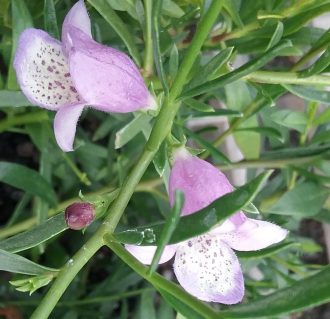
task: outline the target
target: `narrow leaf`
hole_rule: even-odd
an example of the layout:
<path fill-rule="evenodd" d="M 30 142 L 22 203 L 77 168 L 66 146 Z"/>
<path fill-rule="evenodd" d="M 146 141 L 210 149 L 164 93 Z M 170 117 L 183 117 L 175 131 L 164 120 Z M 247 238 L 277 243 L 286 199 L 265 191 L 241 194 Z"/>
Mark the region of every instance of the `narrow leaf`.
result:
<path fill-rule="evenodd" d="M 5 162 L 0 162 L 0 181 L 23 190 L 24 191 L 29 194 L 39 196 L 52 205 L 55 205 L 57 201 L 55 193 L 50 184 L 37 172 L 33 170 L 22 165 L 13 163 Z"/>
<path fill-rule="evenodd" d="M 12 253 L 23 251 L 36 246 L 52 238 L 60 233 L 68 229 L 65 220 L 63 213 L 55 216 L 49 219 L 42 224 L 32 229 L 22 233 L 0 242 L 0 249 L 5 250 Z"/>
<path fill-rule="evenodd" d="M 312 65 L 306 69 L 298 73 L 300 77 L 307 77 L 320 73 L 330 65 L 330 47 L 328 47 L 316 62 Z"/>
<path fill-rule="evenodd" d="M 237 69 L 222 76 L 214 80 L 205 83 L 190 90 L 184 92 L 180 99 L 191 97 L 205 93 L 218 88 L 235 81 L 261 68 L 271 60 L 275 57 L 279 55 L 286 49 L 292 47 L 292 43 L 289 41 L 283 41 L 283 42 L 274 47 L 259 57 L 245 64 Z"/>
<path fill-rule="evenodd" d="M 14 107 L 31 106 L 32 104 L 27 99 L 21 91 L 17 91 L 1 90 L 0 93 L 0 108 L 3 107 Z"/>
<path fill-rule="evenodd" d="M 56 12 L 55 7 L 54 0 L 44 0 L 44 20 L 45 30 L 51 35 L 57 39 L 59 39 L 59 31 L 57 21 Z"/>
<path fill-rule="evenodd" d="M 306 100 L 319 102 L 321 103 L 330 104 L 330 92 L 329 92 L 325 90 L 319 90 L 303 86 L 291 85 L 282 84 L 282 86 L 286 88 L 289 92 Z"/>
<path fill-rule="evenodd" d="M 268 50 L 277 44 L 281 39 L 283 35 L 283 29 L 284 31 L 283 23 L 280 21 L 278 21 L 276 28 L 272 36 L 266 49 L 266 51 Z"/>
<path fill-rule="evenodd" d="M 58 270 L 40 265 L 33 262 L 23 257 L 0 249 L 0 270 L 16 273 L 31 275 L 40 275 L 51 272 L 57 272 Z"/>
<path fill-rule="evenodd" d="M 249 318 L 263 318 L 276 317 L 282 315 L 300 311 L 326 303 L 330 301 L 330 266 L 325 266 L 321 272 L 295 283 L 293 283 L 291 287 L 281 289 L 270 295 L 261 297 L 257 300 L 243 305 L 232 306 L 230 310 L 221 311 L 222 318 L 238 319 Z"/>

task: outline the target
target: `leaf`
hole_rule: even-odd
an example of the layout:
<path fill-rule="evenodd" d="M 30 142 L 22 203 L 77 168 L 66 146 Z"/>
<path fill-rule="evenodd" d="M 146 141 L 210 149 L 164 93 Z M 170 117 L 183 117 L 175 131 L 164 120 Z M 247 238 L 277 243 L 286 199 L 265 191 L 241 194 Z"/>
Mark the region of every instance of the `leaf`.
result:
<path fill-rule="evenodd" d="M 237 26 L 242 27 L 243 27 L 243 23 L 240 17 L 239 12 L 239 2 L 230 0 L 225 0 L 224 2 L 224 6 L 225 10 L 229 13 L 230 16 Z"/>
<path fill-rule="evenodd" d="M 0 181 L 8 184 L 14 187 L 21 189 L 29 194 L 38 196 L 42 198 L 49 203 L 54 206 L 57 202 L 56 195 L 50 184 L 37 172 L 33 170 L 22 165 L 13 163 L 5 162 L 0 162 Z"/>
<path fill-rule="evenodd" d="M 241 128 L 235 129 L 235 132 L 242 132 L 246 131 L 247 132 L 251 131 L 259 134 L 267 136 L 269 138 L 274 138 L 283 143 L 284 141 L 281 132 L 280 132 L 274 128 L 270 127 L 248 127 L 244 128 Z"/>
<path fill-rule="evenodd" d="M 233 110 L 227 109 L 214 109 L 209 105 L 198 100 L 189 98 L 189 99 L 184 100 L 184 104 L 201 113 L 197 115 L 193 115 L 190 117 L 196 118 L 214 116 L 223 116 L 238 117 L 242 117 L 243 115 L 241 112 Z"/>
<path fill-rule="evenodd" d="M 177 73 L 179 65 L 179 55 L 177 47 L 174 43 L 173 45 L 170 53 L 169 62 L 169 74 L 172 80 L 174 79 Z"/>
<path fill-rule="evenodd" d="M 289 243 L 284 243 L 265 248 L 260 250 L 254 251 L 237 251 L 236 253 L 239 258 L 265 258 L 282 251 L 295 246 L 300 246 L 300 243 L 294 242 L 287 242 Z"/>
<path fill-rule="evenodd" d="M 22 292 L 29 292 L 30 295 L 36 291 L 38 289 L 49 284 L 52 280 L 54 278 L 53 274 L 47 274 L 45 275 L 41 275 L 30 278 L 31 277 L 27 278 L 18 280 L 10 281 L 10 284 L 15 287 L 16 290 Z"/>
<path fill-rule="evenodd" d="M 253 318 L 269 318 L 304 310 L 330 301 L 330 266 L 326 266 L 317 274 L 301 280 L 299 282 L 293 283 L 291 287 L 281 289 L 270 295 L 261 297 L 257 300 L 246 304 L 233 306 L 228 310 L 222 311 L 221 314 L 223 318 L 234 319 Z"/>
<path fill-rule="evenodd" d="M 39 265 L 21 256 L 11 253 L 5 251 L 0 249 L 0 270 L 6 271 L 14 273 L 18 273 L 30 275 L 41 275 L 52 272 L 56 272 L 59 270 Z"/>
<path fill-rule="evenodd" d="M 52 238 L 62 232 L 68 229 L 63 212 L 49 219 L 40 225 L 39 225 L 32 229 L 9 238 L 0 242 L 0 249 L 5 250 L 12 253 L 23 251 L 36 246 Z"/>
<path fill-rule="evenodd" d="M 280 125 L 297 130 L 301 133 L 305 132 L 306 127 L 307 123 L 307 117 L 305 113 L 291 110 L 285 109 L 280 110 L 276 109 L 270 115 L 271 120 Z"/>
<path fill-rule="evenodd" d="M 140 299 L 139 312 L 139 319 L 146 319 L 144 318 L 156 319 L 156 315 L 154 301 L 154 291 L 144 291 L 141 295 Z"/>
<path fill-rule="evenodd" d="M 216 79 L 205 83 L 194 88 L 183 92 L 181 99 L 184 99 L 205 93 L 214 90 L 232 82 L 236 81 L 241 78 L 261 68 L 265 65 L 271 60 L 275 57 L 279 55 L 286 49 L 292 47 L 292 43 L 289 41 L 283 41 L 283 42 L 274 47 L 259 57 L 255 59 L 250 61 L 237 69 L 224 75 L 223 75 Z"/>
<path fill-rule="evenodd" d="M 233 47 L 229 47 L 222 50 L 207 63 L 199 68 L 199 70 L 188 85 L 187 88 L 189 89 L 201 84 L 209 80 L 211 80 L 215 78 L 220 75 L 217 74 L 222 67 L 223 66 L 228 62 L 233 53 Z"/>
<path fill-rule="evenodd" d="M 182 209 L 184 204 L 184 195 L 181 191 L 175 190 L 175 199 L 174 204 L 169 215 L 166 220 L 162 231 L 160 235 L 159 243 L 157 246 L 157 248 L 152 260 L 149 270 L 150 275 L 155 271 L 157 267 L 163 251 L 166 246 L 170 240 L 173 233 L 176 228 L 180 218 Z"/>
<path fill-rule="evenodd" d="M 14 107 L 31 106 L 32 104 L 27 99 L 21 91 L 20 91 L 0 90 L 0 107 Z"/>
<path fill-rule="evenodd" d="M 313 122 L 313 125 L 317 126 L 318 125 L 326 124 L 326 123 L 330 122 L 330 108 L 326 108 Z"/>
<path fill-rule="evenodd" d="M 222 222 L 236 212 L 239 211 L 252 201 L 265 179 L 269 176 L 270 172 L 260 174 L 260 175 L 247 184 L 230 193 L 223 196 L 216 200 L 207 207 L 191 215 L 181 217 L 179 223 L 168 244 L 174 244 L 207 232 L 214 226 Z M 160 235 L 164 226 L 164 222 L 160 222 L 156 224 L 144 227 L 140 227 L 136 229 L 130 229 L 122 232 L 114 233 L 112 236 L 118 241 L 123 243 L 143 245 L 159 245 Z M 110 236 L 109 240 L 113 240 L 111 236 Z"/>
<path fill-rule="evenodd" d="M 125 44 L 130 54 L 138 66 L 141 66 L 141 61 L 140 54 L 131 31 L 127 27 L 126 25 L 112 8 L 110 4 L 106 1 L 98 0 L 88 0 L 88 1 L 112 27 Z"/>
<path fill-rule="evenodd" d="M 192 319 L 203 319 L 203 317 L 194 310 L 184 303 L 180 301 L 177 297 L 170 294 L 164 290 L 162 290 L 158 288 L 158 289 L 165 300 L 178 312 L 183 315 L 187 318 Z"/>
<path fill-rule="evenodd" d="M 32 18 L 24 0 L 12 0 L 11 2 L 12 24 L 13 22 L 12 29 L 12 49 L 11 56 L 8 73 L 7 86 L 8 90 L 18 90 L 19 86 L 16 79 L 16 75 L 15 71 L 13 67 L 14 56 L 15 56 L 18 39 L 20 35 L 25 29 L 33 26 Z"/>
<path fill-rule="evenodd" d="M 281 39 L 283 35 L 283 33 L 284 27 L 282 22 L 278 20 L 276 28 L 267 46 L 266 51 L 268 50 L 277 44 Z"/>
<path fill-rule="evenodd" d="M 307 77 L 320 73 L 330 65 L 330 47 L 328 47 L 323 53 L 317 61 L 306 69 L 302 71 L 299 72 L 299 77 Z"/>
<path fill-rule="evenodd" d="M 49 34 L 57 39 L 59 39 L 59 31 L 57 21 L 55 5 L 54 0 L 44 0 L 44 21 L 45 29 Z"/>
<path fill-rule="evenodd" d="M 121 148 L 125 145 L 130 141 L 149 124 L 151 118 L 148 114 L 140 113 L 132 120 L 122 128 L 116 133 L 115 142 L 115 149 Z"/>
<path fill-rule="evenodd" d="M 306 100 L 320 102 L 326 104 L 330 104 L 330 92 L 329 92 L 325 90 L 319 90 L 302 86 L 292 85 L 280 84 L 284 87 L 290 92 L 295 95 L 300 97 Z"/>
<path fill-rule="evenodd" d="M 206 140 L 199 136 L 199 135 L 184 127 L 183 128 L 184 132 L 191 138 L 196 141 L 199 145 L 207 150 L 213 157 L 216 161 L 217 163 L 221 163 L 230 164 L 231 162 L 226 156 L 210 143 Z"/>
<path fill-rule="evenodd" d="M 295 186 L 293 189 L 287 192 L 271 207 L 267 209 L 267 213 L 277 214 L 284 215 L 291 215 L 301 217 L 313 216 L 319 213 L 325 201 L 328 197 L 329 193 L 328 189 L 317 184 L 310 182 L 305 182 Z"/>
<path fill-rule="evenodd" d="M 174 1 L 170 0 L 163 0 L 162 10 L 163 14 L 173 18 L 179 18 L 183 16 L 184 14 L 184 12 Z"/>

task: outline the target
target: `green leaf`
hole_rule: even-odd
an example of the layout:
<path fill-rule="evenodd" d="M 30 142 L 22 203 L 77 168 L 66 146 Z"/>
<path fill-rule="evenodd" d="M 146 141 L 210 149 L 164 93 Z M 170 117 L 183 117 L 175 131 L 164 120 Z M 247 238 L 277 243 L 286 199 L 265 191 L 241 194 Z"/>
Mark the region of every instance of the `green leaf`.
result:
<path fill-rule="evenodd" d="M 286 49 L 292 47 L 291 41 L 283 41 L 283 42 L 274 47 L 259 57 L 255 59 L 250 61 L 237 69 L 222 76 L 214 80 L 205 83 L 187 91 L 184 91 L 181 97 L 183 99 L 194 96 L 199 95 L 224 86 L 225 85 L 235 81 L 261 68 L 265 65 L 271 60 L 275 57 L 281 54 Z"/>
<path fill-rule="evenodd" d="M 270 295 L 261 297 L 257 300 L 246 304 L 233 306 L 228 310 L 222 311 L 221 314 L 223 318 L 234 319 L 253 318 L 269 318 L 300 311 L 326 303 L 330 301 L 330 266 L 325 266 L 322 271 L 314 275 L 292 284 L 293 286 L 281 289 Z"/>
<path fill-rule="evenodd" d="M 275 46 L 281 39 L 283 35 L 283 33 L 284 27 L 282 22 L 278 20 L 276 28 L 267 46 L 266 51 Z"/>
<path fill-rule="evenodd" d="M 15 56 L 18 39 L 20 35 L 26 28 L 33 27 L 32 19 L 29 11 L 26 5 L 24 0 L 11 0 L 12 24 L 13 22 L 12 29 L 12 49 L 11 56 L 8 73 L 7 88 L 10 90 L 18 90 L 19 86 L 16 79 L 16 75 L 15 71 L 13 67 L 14 56 Z"/>
<path fill-rule="evenodd" d="M 221 71 L 222 66 L 224 66 L 229 60 L 232 55 L 234 47 L 229 47 L 222 50 L 207 63 L 199 68 L 199 70 L 188 85 L 187 89 L 189 89 L 201 84 L 209 80 L 213 80 L 215 78 L 219 76 L 219 71 Z"/>
<path fill-rule="evenodd" d="M 170 240 L 173 233 L 176 228 L 180 218 L 182 209 L 184 204 L 184 195 L 181 191 L 175 190 L 175 199 L 174 204 L 169 215 L 166 220 L 162 231 L 160 235 L 159 243 L 157 247 L 156 251 L 153 257 L 152 262 L 149 269 L 149 274 L 155 271 L 157 267 L 163 251 L 166 246 Z"/>
<path fill-rule="evenodd" d="M 136 45 L 136 42 L 133 36 L 131 31 L 128 29 L 126 25 L 112 8 L 110 4 L 106 1 L 98 0 L 87 0 L 100 14 L 111 26 L 123 41 L 127 47 L 130 54 L 138 66 L 141 66 L 141 60 L 139 51 Z"/>
<path fill-rule="evenodd" d="M 291 110 L 285 109 L 280 110 L 276 109 L 270 115 L 271 120 L 280 125 L 297 130 L 301 133 L 304 133 L 306 128 L 307 122 L 307 117 L 305 113 Z"/>
<path fill-rule="evenodd" d="M 193 132 L 185 127 L 183 127 L 184 132 L 191 138 L 196 141 L 199 145 L 207 150 L 212 156 L 216 161 L 217 163 L 221 163 L 230 164 L 231 162 L 226 156 L 210 143 L 206 140 L 201 137 L 197 134 Z"/>
<path fill-rule="evenodd" d="M 329 92 L 325 90 L 319 90 L 303 86 L 291 85 L 282 84 L 282 86 L 286 88 L 287 90 L 293 94 L 302 98 L 309 101 L 313 101 L 320 102 L 326 104 L 330 104 L 330 92 Z"/>
<path fill-rule="evenodd" d="M 36 246 L 52 238 L 60 233 L 68 229 L 65 220 L 63 213 L 55 216 L 49 219 L 45 222 L 43 224 L 39 225 L 32 229 L 9 238 L 0 242 L 0 249 L 5 250 L 12 253 L 23 251 Z"/>
<path fill-rule="evenodd" d="M 169 74 L 172 80 L 174 79 L 177 73 L 179 65 L 179 55 L 177 47 L 174 43 L 173 45 L 170 53 L 169 62 Z"/>
<path fill-rule="evenodd" d="M 140 299 L 139 312 L 139 319 L 146 319 L 144 318 L 156 319 L 156 314 L 154 302 L 154 291 L 144 291 L 141 295 Z"/>
<path fill-rule="evenodd" d="M 163 0 L 155 0 L 153 4 L 152 10 L 153 12 L 152 17 L 152 35 L 153 45 L 154 59 L 157 72 L 158 75 L 164 91 L 168 93 L 169 88 L 166 80 L 166 76 L 164 71 L 161 51 L 160 42 L 161 44 L 160 37 L 160 25 L 159 21 L 161 13 L 163 2 Z"/>
<path fill-rule="evenodd" d="M 289 243 L 284 243 L 265 248 L 265 249 L 254 251 L 237 251 L 236 253 L 239 258 L 254 258 L 252 259 L 259 258 L 265 258 L 282 251 L 295 246 L 300 246 L 300 243 L 292 242 L 287 242 Z"/>
<path fill-rule="evenodd" d="M 242 117 L 243 115 L 241 112 L 233 110 L 227 109 L 214 109 L 209 105 L 198 100 L 189 98 L 189 99 L 184 100 L 184 104 L 201 113 L 197 115 L 193 115 L 188 118 L 194 117 L 192 118 L 196 118 L 214 116 L 219 116 L 238 117 Z"/>
<path fill-rule="evenodd" d="M 164 290 L 162 290 L 158 288 L 158 289 L 163 297 L 174 309 L 185 317 L 191 319 L 204 319 L 201 315 L 196 312 L 186 304 L 180 301 L 177 297 L 170 294 Z"/>
<path fill-rule="evenodd" d="M 235 129 L 235 132 L 245 132 L 243 131 L 250 132 L 248 131 L 253 132 L 263 135 L 267 136 L 269 138 L 274 138 L 281 142 L 284 142 L 281 132 L 271 127 L 247 127 L 245 128 L 241 128 Z"/>
<path fill-rule="evenodd" d="M 330 47 L 328 47 L 316 62 L 312 65 L 306 69 L 298 73 L 300 77 L 307 77 L 320 73 L 330 65 Z"/>
<path fill-rule="evenodd" d="M 170 0 L 163 0 L 162 10 L 163 14 L 173 18 L 179 18 L 183 16 L 184 14 L 184 12 L 174 1 Z"/>
<path fill-rule="evenodd" d="M 317 126 L 318 125 L 326 124 L 326 123 L 330 122 L 330 108 L 326 108 L 313 122 L 313 125 Z"/>
<path fill-rule="evenodd" d="M 14 107 L 31 106 L 32 104 L 27 99 L 21 91 L 0 90 L 0 107 Z"/>
<path fill-rule="evenodd" d="M 0 270 L 6 271 L 14 273 L 18 273 L 30 275 L 41 275 L 52 272 L 56 272 L 59 270 L 39 265 L 23 257 L 0 249 Z"/>
<path fill-rule="evenodd" d="M 116 133 L 115 142 L 115 149 L 121 148 L 125 145 L 130 141 L 149 124 L 151 118 L 148 114 L 140 113 L 131 121 L 122 128 Z"/>
<path fill-rule="evenodd" d="M 56 195 L 50 184 L 37 172 L 33 170 L 22 165 L 13 163 L 5 162 L 0 162 L 0 181 L 8 184 L 14 187 L 21 189 L 29 194 L 35 195 L 40 197 L 49 203 L 54 206 L 57 202 Z"/>
<path fill-rule="evenodd" d="M 191 215 L 181 217 L 179 223 L 170 240 L 169 244 L 177 243 L 207 232 L 214 226 L 225 220 L 237 211 L 239 211 L 251 202 L 256 195 L 262 184 L 271 172 L 259 174 L 260 175 L 247 184 L 230 193 L 223 196 L 216 200 L 207 207 Z M 160 235 L 164 226 L 164 222 L 160 222 L 156 224 L 144 227 L 140 227 L 136 229 L 131 229 L 113 234 L 113 238 L 120 242 L 125 243 L 141 245 L 158 245 L 160 240 Z"/>
<path fill-rule="evenodd" d="M 329 190 L 326 188 L 314 183 L 310 182 L 305 182 L 295 186 L 293 189 L 287 192 L 271 207 L 267 209 L 267 213 L 277 214 L 284 215 L 293 215 L 301 217 L 313 216 L 319 213 L 325 201 L 329 195 Z"/>
<path fill-rule="evenodd" d="M 30 295 L 36 291 L 38 289 L 49 284 L 52 280 L 54 278 L 53 274 L 48 274 L 44 275 L 41 275 L 18 280 L 10 281 L 10 284 L 14 286 L 17 291 L 24 292 L 29 292 Z"/>
<path fill-rule="evenodd" d="M 225 0 L 224 2 L 224 6 L 225 10 L 229 13 L 230 16 L 237 26 L 242 27 L 243 27 L 243 23 L 240 17 L 239 12 L 239 2 L 230 0 Z"/>
<path fill-rule="evenodd" d="M 59 31 L 57 22 L 56 11 L 55 7 L 54 0 L 44 0 L 44 20 L 45 30 L 51 35 L 57 39 L 59 39 Z"/>

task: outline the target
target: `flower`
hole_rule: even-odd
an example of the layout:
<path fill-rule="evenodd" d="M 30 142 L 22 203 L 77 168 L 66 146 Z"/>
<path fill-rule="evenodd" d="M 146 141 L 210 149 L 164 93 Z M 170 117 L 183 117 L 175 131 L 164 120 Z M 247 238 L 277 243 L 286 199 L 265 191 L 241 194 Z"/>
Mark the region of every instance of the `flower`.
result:
<path fill-rule="evenodd" d="M 96 109 L 107 112 L 125 113 L 143 109 L 154 109 L 156 105 L 154 98 L 149 92 L 138 69 L 130 58 L 125 54 L 113 48 L 105 46 L 94 41 L 91 35 L 91 23 L 83 0 L 79 0 L 71 9 L 65 18 L 62 28 L 62 42 L 58 41 L 42 30 L 31 28 L 24 30 L 20 36 L 14 62 L 14 66 L 21 89 L 29 100 L 34 104 L 50 110 L 57 111 L 54 122 L 54 131 L 57 142 L 63 151 L 72 151 L 77 122 L 85 106 L 89 105 Z"/>
<path fill-rule="evenodd" d="M 92 204 L 85 202 L 77 202 L 68 206 L 65 211 L 65 219 L 66 223 L 70 229 L 77 230 L 83 229 L 84 228 L 91 224 L 95 217 L 95 210 Z"/>
<path fill-rule="evenodd" d="M 248 218 L 243 212 L 237 212 L 218 227 L 217 226 L 207 233 L 177 244 L 165 246 L 160 263 L 167 261 L 175 255 L 174 266 L 174 271 L 178 281 L 187 292 L 202 300 L 212 302 L 218 302 L 226 304 L 234 304 L 240 302 L 244 295 L 244 279 L 238 259 L 233 250 L 244 251 L 258 250 L 281 241 L 286 237 L 287 231 L 272 223 Z M 183 215 L 189 215 L 207 206 L 212 202 L 227 193 L 232 191 L 233 187 L 223 173 L 209 163 L 191 155 L 185 148 L 179 148 L 174 155 L 174 161 L 169 180 L 169 196 L 171 205 L 173 205 L 175 190 L 180 189 L 185 194 L 185 201 L 182 212 Z M 156 249 L 156 246 L 145 246 L 125 245 L 126 249 L 144 264 L 150 264 Z"/>

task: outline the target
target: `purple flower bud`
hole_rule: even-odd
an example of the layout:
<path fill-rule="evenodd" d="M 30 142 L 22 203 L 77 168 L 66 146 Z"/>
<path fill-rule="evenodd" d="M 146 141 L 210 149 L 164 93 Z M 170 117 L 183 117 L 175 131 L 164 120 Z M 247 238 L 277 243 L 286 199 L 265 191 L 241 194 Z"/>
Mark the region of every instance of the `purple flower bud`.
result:
<path fill-rule="evenodd" d="M 94 219 L 95 215 L 95 211 L 93 205 L 85 202 L 86 203 L 74 203 L 67 207 L 65 211 L 65 219 L 67 224 L 70 229 L 79 230 L 84 228 L 91 224 L 91 223 Z"/>

